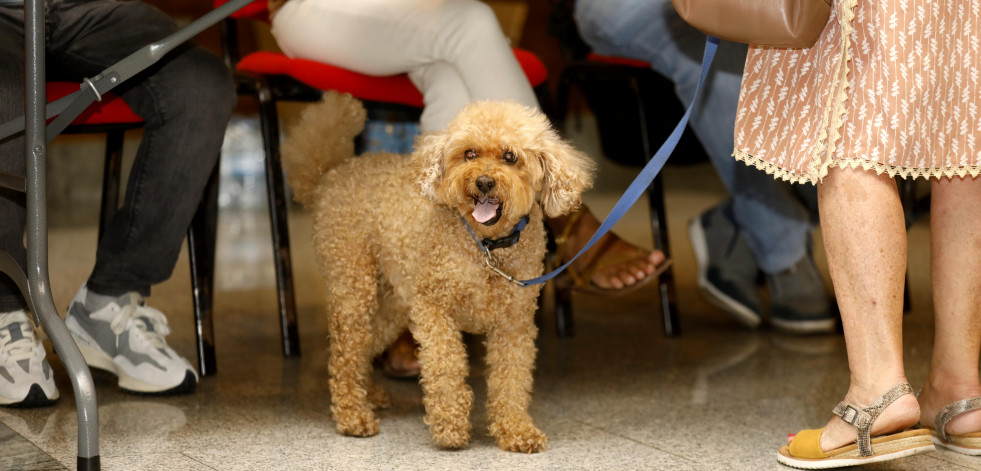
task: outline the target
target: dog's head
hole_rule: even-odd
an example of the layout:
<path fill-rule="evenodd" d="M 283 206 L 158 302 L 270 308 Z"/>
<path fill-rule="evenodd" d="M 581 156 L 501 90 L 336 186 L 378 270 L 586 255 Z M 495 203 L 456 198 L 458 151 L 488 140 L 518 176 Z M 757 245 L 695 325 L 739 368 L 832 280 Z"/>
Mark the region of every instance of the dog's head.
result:
<path fill-rule="evenodd" d="M 423 193 L 429 198 L 457 209 L 479 237 L 497 238 L 509 234 L 520 219 L 529 213 L 535 204 L 541 204 L 545 215 L 556 216 L 575 210 L 581 202 L 581 194 L 592 185 L 594 162 L 560 138 L 545 116 L 537 110 L 511 102 L 481 101 L 469 105 L 452 121 L 444 131 L 424 134 L 418 138 L 413 157 L 423 170 L 421 182 Z"/>

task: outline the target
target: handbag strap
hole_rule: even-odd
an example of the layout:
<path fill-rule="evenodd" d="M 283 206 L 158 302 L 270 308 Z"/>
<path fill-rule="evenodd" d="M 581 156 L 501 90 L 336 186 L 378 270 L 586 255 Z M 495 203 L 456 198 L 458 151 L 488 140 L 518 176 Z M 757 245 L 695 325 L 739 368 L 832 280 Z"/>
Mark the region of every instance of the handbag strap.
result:
<path fill-rule="evenodd" d="M 578 253 L 564 264 L 551 272 L 542 276 L 515 283 L 521 286 L 525 286 L 544 283 L 556 276 L 604 236 L 614 226 L 642 195 L 663 167 L 669 157 L 677 146 L 686 127 L 695 104 L 709 71 L 719 43 L 719 39 L 708 35 L 706 42 L 701 68 L 701 72 L 694 95 L 684 114 L 670 135 L 629 186 L 606 218 L 594 234 Z"/>

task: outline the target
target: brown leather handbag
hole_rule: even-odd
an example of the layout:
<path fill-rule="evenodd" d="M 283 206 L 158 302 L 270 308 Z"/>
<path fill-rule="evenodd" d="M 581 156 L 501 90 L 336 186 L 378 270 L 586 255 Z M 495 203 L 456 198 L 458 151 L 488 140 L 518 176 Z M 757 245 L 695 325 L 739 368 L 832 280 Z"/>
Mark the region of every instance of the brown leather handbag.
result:
<path fill-rule="evenodd" d="M 732 41 L 757 45 L 786 48 L 808 48 L 816 42 L 829 19 L 832 0 L 671 0 L 679 15 L 688 23 L 705 34 Z"/>

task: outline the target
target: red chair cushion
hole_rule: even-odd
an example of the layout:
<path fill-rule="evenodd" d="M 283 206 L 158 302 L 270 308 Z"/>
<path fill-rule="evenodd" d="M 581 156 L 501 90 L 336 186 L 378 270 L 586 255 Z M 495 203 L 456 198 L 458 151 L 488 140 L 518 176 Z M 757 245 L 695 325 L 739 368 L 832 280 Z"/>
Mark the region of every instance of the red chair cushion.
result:
<path fill-rule="evenodd" d="M 130 107 L 120 98 L 110 92 L 104 95 L 101 100 L 92 104 L 71 123 L 75 125 L 110 124 L 131 123 L 142 123 L 142 119 L 132 111 Z M 71 82 L 48 82 L 46 86 L 47 100 L 52 102 L 79 90 L 79 83 Z"/>
<path fill-rule="evenodd" d="M 291 77 L 311 87 L 321 90 L 335 90 L 348 93 L 360 99 L 401 104 L 419 107 L 423 106 L 422 95 L 409 80 L 407 75 L 383 76 L 373 76 L 361 74 L 324 63 L 303 59 L 292 59 L 281 53 L 268 51 L 261 51 L 247 55 L 240 60 L 237 66 L 237 71 L 253 75 L 283 75 Z"/>
<path fill-rule="evenodd" d="M 230 15 L 231 18 L 240 19 L 253 19 L 268 22 L 268 0 L 254 0 Z M 230 0 L 213 0 L 213 4 L 216 9 Z"/>
<path fill-rule="evenodd" d="M 395 103 L 418 107 L 423 107 L 423 96 L 411 82 L 406 74 L 391 76 L 372 76 L 358 73 L 328 64 L 310 60 L 289 58 L 282 53 L 263 51 L 249 54 L 238 63 L 237 71 L 253 75 L 284 75 L 292 77 L 309 86 L 321 90 L 335 90 L 348 93 L 363 100 Z M 515 55 L 533 87 L 540 85 L 547 79 L 547 70 L 539 58 L 528 50 L 514 49 Z"/>
<path fill-rule="evenodd" d="M 650 63 L 640 60 L 614 56 L 608 56 L 595 53 L 589 53 L 586 57 L 587 60 L 606 63 L 614 65 L 622 65 L 641 68 L 651 68 Z"/>

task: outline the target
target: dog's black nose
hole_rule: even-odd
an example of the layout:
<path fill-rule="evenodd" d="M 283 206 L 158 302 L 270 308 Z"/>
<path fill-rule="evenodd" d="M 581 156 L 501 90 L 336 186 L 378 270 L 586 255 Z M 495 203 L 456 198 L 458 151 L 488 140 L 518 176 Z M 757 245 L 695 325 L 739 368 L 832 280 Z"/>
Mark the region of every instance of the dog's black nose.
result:
<path fill-rule="evenodd" d="M 494 179 L 490 177 L 486 176 L 481 176 L 476 179 L 476 185 L 479 191 L 485 194 L 489 192 L 495 187 L 496 183 Z"/>

